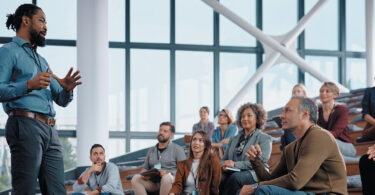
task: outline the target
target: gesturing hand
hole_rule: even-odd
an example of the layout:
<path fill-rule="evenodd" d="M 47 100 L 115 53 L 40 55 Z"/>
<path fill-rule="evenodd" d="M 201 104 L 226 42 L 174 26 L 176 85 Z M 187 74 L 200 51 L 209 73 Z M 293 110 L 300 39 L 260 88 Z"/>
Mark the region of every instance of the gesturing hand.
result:
<path fill-rule="evenodd" d="M 37 90 L 44 89 L 48 87 L 51 81 L 50 75 L 51 77 L 52 72 L 48 72 L 49 68 L 48 67 L 46 72 L 41 72 L 38 74 L 32 79 L 27 81 L 27 89 L 30 90 Z"/>
<path fill-rule="evenodd" d="M 82 82 L 77 82 L 81 77 L 81 75 L 79 75 L 80 71 L 78 70 L 72 74 L 73 68 L 74 67 L 71 67 L 66 76 L 62 79 L 61 79 L 54 74 L 52 74 L 53 76 L 64 89 L 70 92 L 72 92 L 74 88 L 78 85 L 82 84 Z"/>

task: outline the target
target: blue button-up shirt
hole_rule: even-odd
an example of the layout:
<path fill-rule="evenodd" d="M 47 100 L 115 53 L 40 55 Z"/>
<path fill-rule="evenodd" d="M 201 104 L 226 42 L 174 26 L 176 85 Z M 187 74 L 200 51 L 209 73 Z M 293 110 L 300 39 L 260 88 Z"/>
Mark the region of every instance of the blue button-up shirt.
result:
<path fill-rule="evenodd" d="M 63 89 L 55 79 L 51 75 L 51 83 L 46 89 L 27 91 L 27 81 L 33 78 L 42 71 L 44 72 L 47 70 L 48 64 L 46 60 L 34 51 L 32 50 L 30 44 L 21 38 L 16 36 L 12 40 L 12 42 L 6 44 L 0 48 L 0 102 L 2 102 L 4 110 L 7 114 L 14 109 L 21 109 L 36 112 L 47 115 L 51 117 L 55 117 L 55 111 L 53 107 L 53 100 L 59 105 L 65 107 L 73 98 L 73 94 Z M 40 61 L 40 66 L 36 63 Z"/>

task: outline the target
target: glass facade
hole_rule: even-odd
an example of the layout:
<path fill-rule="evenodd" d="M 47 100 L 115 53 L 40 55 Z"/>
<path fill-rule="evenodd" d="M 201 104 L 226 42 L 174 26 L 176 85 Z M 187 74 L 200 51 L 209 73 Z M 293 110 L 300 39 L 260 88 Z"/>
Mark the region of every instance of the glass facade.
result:
<path fill-rule="evenodd" d="M 179 0 L 161 0 L 157 1 L 139 0 L 110 0 L 108 5 L 109 23 L 108 28 L 110 45 L 109 54 L 109 110 L 110 138 L 107 158 L 112 157 L 154 145 L 156 141 L 155 136 L 161 121 L 173 121 L 176 125 L 176 138 L 190 132 L 193 124 L 199 121 L 199 108 L 204 105 L 211 108 L 210 119 L 213 120 L 218 111 L 226 106 L 236 94 L 254 74 L 257 69 L 262 63 L 264 52 L 260 43 L 251 35 L 224 17 L 219 15 L 201 1 Z M 348 0 L 330 0 L 324 5 L 311 20 L 303 34 L 298 39 L 298 51 L 309 65 L 351 89 L 366 87 L 365 32 L 364 1 Z M 37 50 L 47 59 L 56 75 L 63 77 L 70 66 L 76 68 L 77 61 L 75 44 L 77 8 L 75 0 L 61 1 L 35 0 L 2 0 L 0 8 L 0 44 L 6 44 L 15 33 L 5 28 L 6 14 L 13 13 L 20 4 L 33 2 L 42 7 L 47 16 L 48 25 L 47 46 Z M 298 23 L 298 19 L 308 12 L 319 0 L 287 0 L 283 1 L 259 0 L 220 0 L 221 3 L 243 18 L 252 25 L 264 30 L 267 34 L 275 36 L 287 33 Z M 308 91 L 308 97 L 316 97 L 322 83 L 291 62 L 277 64 L 266 72 L 261 82 L 243 97 L 243 101 L 261 103 L 267 111 L 283 106 L 290 97 L 292 88 L 296 83 L 304 83 Z M 57 113 L 57 129 L 62 130 L 73 130 L 62 137 L 75 154 L 76 141 L 74 137 L 77 119 L 76 98 L 66 109 L 55 106 Z M 7 117 L 4 112 L 0 112 L 0 132 L 4 135 L 4 128 Z M 1 137 L 3 144 L 5 139 Z"/>

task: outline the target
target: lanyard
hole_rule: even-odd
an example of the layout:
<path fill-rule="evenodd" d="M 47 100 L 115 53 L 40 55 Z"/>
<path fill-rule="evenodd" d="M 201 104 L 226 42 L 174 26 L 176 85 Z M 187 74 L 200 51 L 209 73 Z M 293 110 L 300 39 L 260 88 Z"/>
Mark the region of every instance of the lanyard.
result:
<path fill-rule="evenodd" d="M 196 172 L 196 175 L 194 175 L 194 172 L 192 167 L 191 172 L 194 179 L 195 189 L 196 190 L 198 190 L 198 186 L 197 181 L 198 177 Z M 196 170 L 197 172 L 198 168 L 198 166 Z"/>
<path fill-rule="evenodd" d="M 31 48 L 28 43 L 26 43 L 21 46 L 26 53 L 32 58 L 37 66 L 40 70 L 40 72 L 43 72 L 39 56 L 36 52 L 36 50 Z M 25 48 L 25 46 L 30 48 L 31 52 L 32 50 L 32 56 Z"/>
<path fill-rule="evenodd" d="M 157 159 L 160 164 L 161 154 L 159 150 L 158 149 L 157 152 Z"/>
<path fill-rule="evenodd" d="M 100 185 L 100 183 L 99 183 L 101 179 L 101 173 L 98 175 L 97 176 L 95 172 L 94 174 L 95 178 L 97 187 L 101 186 Z M 98 177 L 100 175 L 99 179 L 98 181 Z"/>

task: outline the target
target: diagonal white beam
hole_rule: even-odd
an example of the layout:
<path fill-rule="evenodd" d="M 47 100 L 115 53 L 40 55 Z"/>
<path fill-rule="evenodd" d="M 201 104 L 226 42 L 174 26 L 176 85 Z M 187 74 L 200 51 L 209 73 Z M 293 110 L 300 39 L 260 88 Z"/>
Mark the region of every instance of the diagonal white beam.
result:
<path fill-rule="evenodd" d="M 280 44 L 275 40 L 269 36 L 265 34 L 260 30 L 241 18 L 230 10 L 225 7 L 215 0 L 202 0 L 211 7 L 217 12 L 224 16 L 255 37 L 264 44 L 266 44 L 282 54 L 287 58 L 298 66 L 303 70 L 309 73 L 316 78 L 321 81 L 329 81 L 336 82 L 322 74 L 318 71 L 309 66 L 307 62 L 304 61 L 304 59 L 290 51 L 287 47 L 285 47 Z M 341 90 L 345 92 L 349 91 L 347 88 L 338 83 L 337 83 Z M 263 68 L 261 73 L 264 74 L 264 71 L 272 65 L 272 64 Z M 232 110 L 234 105 L 228 105 L 227 109 L 228 108 Z M 293 32 L 303 31 L 303 29 L 295 29 Z M 297 37 L 299 34 L 292 33 L 293 37 Z M 266 63 L 274 62 L 273 60 L 268 60 L 270 61 Z M 255 77 L 259 79 L 263 76 L 260 74 L 260 77 Z M 308 20 L 302 24 L 306 25 Z M 276 53 L 273 58 L 278 57 Z M 288 40 L 286 43 L 290 43 Z M 241 99 L 241 96 L 237 97 Z M 310 17 L 313 15 L 312 13 Z M 285 43 L 282 44 L 285 45 Z"/>
<path fill-rule="evenodd" d="M 245 96 L 248 92 L 252 90 L 255 86 L 261 79 L 266 71 L 273 66 L 277 59 L 281 56 L 280 52 L 273 51 L 264 61 L 262 65 L 257 69 L 255 73 L 230 101 L 225 108 L 232 110 L 234 110 L 236 106 L 241 102 L 241 98 Z M 313 16 L 328 0 L 321 0 L 315 4 L 313 8 L 304 16 L 300 19 L 298 23 L 285 37 L 282 42 L 288 49 L 296 38 L 302 33 L 306 26 L 310 21 Z"/>

